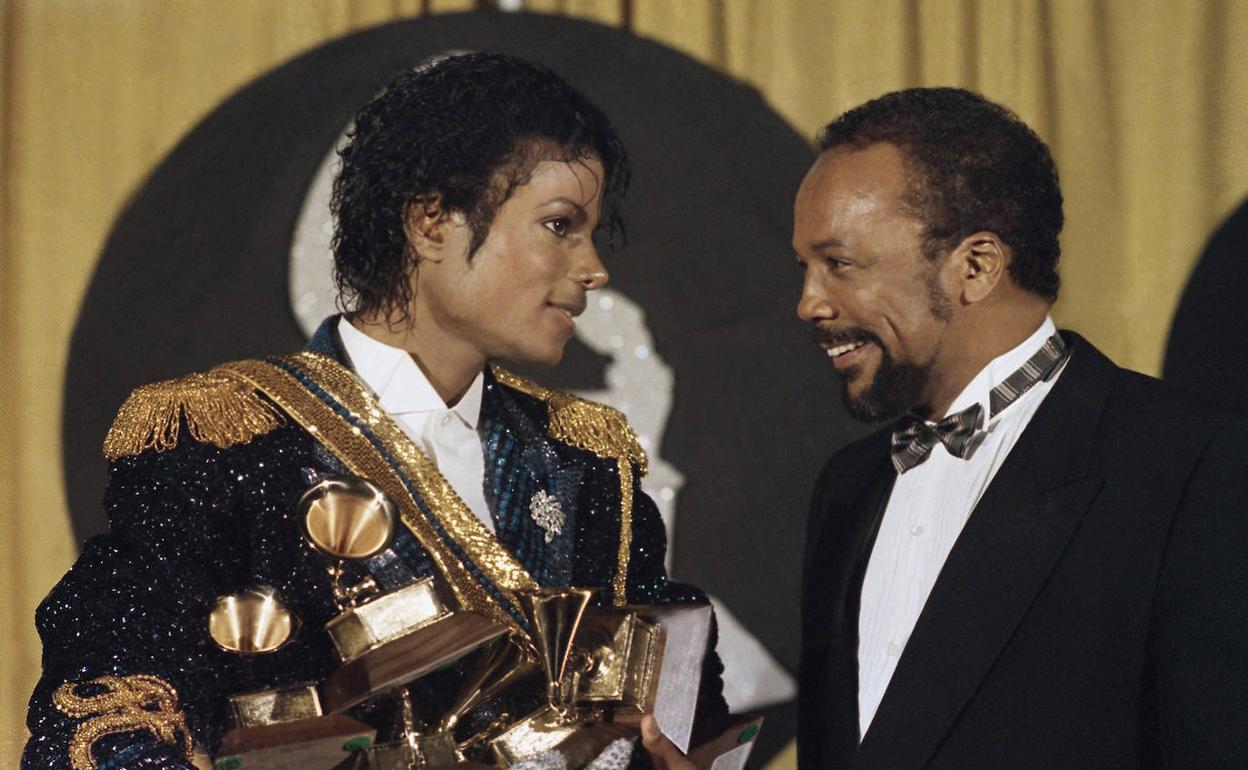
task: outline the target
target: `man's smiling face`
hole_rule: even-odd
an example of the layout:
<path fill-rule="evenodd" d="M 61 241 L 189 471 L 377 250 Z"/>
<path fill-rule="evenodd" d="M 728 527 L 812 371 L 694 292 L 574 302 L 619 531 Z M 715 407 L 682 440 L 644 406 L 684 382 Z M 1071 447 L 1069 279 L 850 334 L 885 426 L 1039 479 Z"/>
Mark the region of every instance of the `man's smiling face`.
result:
<path fill-rule="evenodd" d="M 793 245 L 805 277 L 797 315 L 814 326 L 815 339 L 827 352 L 845 384 L 844 400 L 851 414 L 862 420 L 887 419 L 924 403 L 933 369 L 939 366 L 943 340 L 954 305 L 941 284 L 941 260 L 931 261 L 923 252 L 923 224 L 904 203 L 909 176 L 902 152 L 892 144 L 879 143 L 860 148 L 844 146 L 825 151 L 807 174 L 795 200 L 795 225 Z"/>

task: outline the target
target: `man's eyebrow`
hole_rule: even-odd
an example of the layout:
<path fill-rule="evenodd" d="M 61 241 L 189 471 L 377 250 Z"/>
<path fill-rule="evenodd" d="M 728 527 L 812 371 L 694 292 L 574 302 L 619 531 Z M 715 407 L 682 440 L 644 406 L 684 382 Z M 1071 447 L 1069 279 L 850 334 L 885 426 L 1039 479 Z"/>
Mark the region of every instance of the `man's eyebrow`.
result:
<path fill-rule="evenodd" d="M 831 248 L 844 247 L 845 243 L 841 240 L 837 238 L 828 238 L 810 244 L 808 248 L 812 251 L 822 251 Z"/>
<path fill-rule="evenodd" d="M 546 201 L 539 206 L 542 207 L 546 207 L 558 203 L 563 203 L 575 208 L 580 215 L 585 215 L 586 211 L 584 206 L 564 196 L 559 196 Z"/>

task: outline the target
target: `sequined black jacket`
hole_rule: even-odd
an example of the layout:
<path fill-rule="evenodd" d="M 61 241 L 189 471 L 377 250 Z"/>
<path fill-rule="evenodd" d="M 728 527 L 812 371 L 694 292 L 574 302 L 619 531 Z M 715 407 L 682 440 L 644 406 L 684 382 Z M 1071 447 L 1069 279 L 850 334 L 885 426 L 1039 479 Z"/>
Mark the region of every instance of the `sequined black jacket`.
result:
<path fill-rule="evenodd" d="M 324 558 L 306 543 L 294 510 L 301 493 L 322 477 L 346 472 L 341 460 L 296 419 L 265 398 L 278 426 L 223 448 L 197 438 L 186 412 L 175 417 L 176 442 L 167 435 L 154 447 L 112 460 L 104 499 L 111 531 L 86 542 L 80 558 L 37 609 L 36 623 L 44 645 L 42 676 L 31 698 L 28 725 L 32 735 L 21 762 L 24 769 L 87 768 L 93 756 L 99 768 L 190 768 L 190 743 L 214 751 L 224 732 L 226 695 L 275 685 L 323 679 L 338 663 L 322 627 L 336 612 Z M 486 490 L 499 540 L 539 584 L 601 587 L 600 601 L 608 601 L 621 541 L 620 463 L 548 436 L 550 412 L 543 399 L 503 383 L 487 370 L 480 427 L 486 458 Z M 216 648 L 206 632 L 206 615 L 217 597 L 257 584 L 276 587 L 302 621 L 304 631 L 278 652 L 255 657 L 246 669 L 236 656 Z M 698 589 L 669 581 L 664 570 L 665 532 L 655 505 L 639 488 L 639 465 L 633 462 L 627 600 L 639 604 L 706 600 Z M 539 489 L 563 501 L 567 517 L 563 533 L 550 542 L 528 514 L 528 503 Z M 406 570 L 419 577 L 436 571 L 428 550 L 405 528 L 393 547 Z M 712 650 L 707 659 L 698 718 L 724 715 L 719 660 Z M 309 350 L 341 360 L 329 333 L 331 318 L 311 341 Z"/>

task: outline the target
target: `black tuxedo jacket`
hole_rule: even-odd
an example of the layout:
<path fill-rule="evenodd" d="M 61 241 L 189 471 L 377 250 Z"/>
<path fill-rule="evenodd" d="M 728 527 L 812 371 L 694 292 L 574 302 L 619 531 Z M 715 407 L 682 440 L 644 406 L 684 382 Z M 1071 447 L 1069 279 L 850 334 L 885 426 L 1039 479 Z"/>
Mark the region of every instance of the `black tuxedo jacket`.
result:
<path fill-rule="evenodd" d="M 1070 361 L 979 502 L 945 563 L 866 736 L 858 743 L 857 623 L 863 574 L 895 475 L 888 458 L 888 429 L 844 448 L 827 463 L 814 492 L 804 573 L 799 748 L 800 769 L 1012 768 L 1248 767 L 1248 469 L 1238 449 L 1248 425 L 1147 377 L 1119 368 L 1077 335 L 1064 333 L 1073 347 Z"/>

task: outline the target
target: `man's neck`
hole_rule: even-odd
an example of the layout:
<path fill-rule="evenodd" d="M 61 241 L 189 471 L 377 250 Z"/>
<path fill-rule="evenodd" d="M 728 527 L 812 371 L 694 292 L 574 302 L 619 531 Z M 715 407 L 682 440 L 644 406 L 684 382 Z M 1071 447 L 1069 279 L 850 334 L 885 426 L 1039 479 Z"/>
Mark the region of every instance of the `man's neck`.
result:
<path fill-rule="evenodd" d="M 485 365 L 485 361 L 478 352 L 463 344 L 458 344 L 437 333 L 421 333 L 414 318 L 396 322 L 372 316 L 357 315 L 349 321 L 358 330 L 381 343 L 407 351 L 439 396 L 448 407 L 453 407 L 463 397 Z"/>
<path fill-rule="evenodd" d="M 1019 346 L 1038 330 L 1048 315 L 1049 303 L 1034 303 L 1028 307 L 979 319 L 965 331 L 954 338 L 961 342 L 956 349 L 942 350 L 938 355 L 941 365 L 933 366 L 923 402 L 912 410 L 924 419 L 939 419 L 945 416 L 954 401 L 980 372 L 994 360 Z"/>

